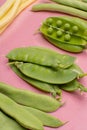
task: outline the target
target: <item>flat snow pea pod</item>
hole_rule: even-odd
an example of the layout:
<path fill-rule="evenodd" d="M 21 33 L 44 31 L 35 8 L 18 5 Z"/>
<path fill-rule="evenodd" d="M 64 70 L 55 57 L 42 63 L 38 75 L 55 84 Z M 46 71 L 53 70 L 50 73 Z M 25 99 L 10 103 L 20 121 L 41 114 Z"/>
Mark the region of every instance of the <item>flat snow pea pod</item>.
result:
<path fill-rule="evenodd" d="M 24 128 L 20 125 L 14 120 L 1 111 L 0 112 L 0 129 L 3 130 L 28 130 Z"/>
<path fill-rule="evenodd" d="M 67 44 L 78 45 L 86 46 L 87 42 L 87 40 L 86 42 L 87 39 L 86 37 L 87 37 L 87 23 L 86 25 L 84 21 L 83 21 L 73 17 L 73 18 L 65 16 L 66 17 L 62 16 L 64 17 L 60 16 L 62 17 L 48 17 L 42 24 L 40 28 L 41 33 L 46 36 L 58 41 L 59 42 Z M 51 34 L 48 32 L 51 27 L 53 30 Z M 49 23 L 50 19 L 52 19 L 52 23 L 51 24 Z M 60 27 L 59 24 L 60 20 L 62 23 L 62 24 Z M 61 36 L 59 32 L 63 33 L 61 34 Z M 84 23 L 84 24 L 80 24 L 80 23 Z M 86 39 L 86 40 L 83 40 L 85 39 Z"/>
<path fill-rule="evenodd" d="M 45 83 L 46 82 L 42 82 L 38 80 L 33 79 L 24 75 L 24 74 L 19 71 L 19 69 L 17 69 L 17 68 L 14 64 L 10 64 L 10 66 L 15 73 L 22 79 L 28 83 L 34 86 L 34 87 L 39 89 L 43 91 L 51 93 L 52 95 L 56 97 L 57 95 L 61 96 L 62 92 L 61 91 L 58 87 L 58 85 Z"/>
<path fill-rule="evenodd" d="M 4 83 L 0 82 L 0 92 L 6 95 L 11 98 L 16 102 L 25 106 L 27 106 L 35 108 L 43 111 L 50 112 L 57 110 L 58 108 L 62 106 L 62 103 L 51 97 L 44 95 L 40 94 L 36 94 L 36 93 L 25 90 L 21 90 L 17 88 L 15 88 Z"/>
<path fill-rule="evenodd" d="M 73 0 L 61 0 L 63 1 L 59 0 L 50 0 L 56 2 L 60 4 L 64 5 L 75 8 L 85 11 L 87 11 L 87 4 L 82 1 L 75 0 L 71 1 Z"/>
<path fill-rule="evenodd" d="M 53 39 L 45 36 L 46 39 L 51 43 L 57 47 L 63 50 L 74 53 L 78 53 L 82 52 L 85 48 L 83 46 L 79 45 L 80 46 L 68 44 L 61 43 L 56 40 Z"/>
<path fill-rule="evenodd" d="M 22 105 L 17 104 L 17 103 L 7 96 L 1 93 L 0 94 L 0 109 L 9 116 L 16 120 L 20 125 L 27 129 L 42 130 L 43 130 L 43 126 L 41 121 L 35 116 L 30 112 L 25 109 L 20 106 Z"/>
<path fill-rule="evenodd" d="M 26 110 L 32 113 L 37 117 L 38 117 L 38 118 L 42 123 L 44 126 L 52 127 L 56 128 L 61 126 L 65 124 L 66 123 L 64 123 L 59 119 L 53 116 L 48 113 L 46 113 L 37 109 L 30 107 L 23 106 Z"/>
<path fill-rule="evenodd" d="M 15 64 L 20 71 L 25 75 L 32 78 L 45 82 L 53 84 L 63 84 L 71 81 L 77 77 L 77 73 L 68 69 L 59 69 L 56 71 L 50 68 L 41 66 L 39 65 L 34 64 L 30 63 L 16 62 L 15 63 Z"/>
<path fill-rule="evenodd" d="M 41 4 L 37 4 L 32 7 L 32 11 L 37 11 L 35 12 L 42 11 L 50 11 L 64 13 L 79 17 L 85 19 L 87 19 L 87 12 L 81 10 L 66 6 L 60 4 L 48 3 L 43 3 Z"/>
<path fill-rule="evenodd" d="M 66 91 L 71 92 L 75 91 L 80 89 L 80 91 L 85 92 L 87 92 L 87 88 L 85 87 L 80 83 L 76 80 L 74 80 L 66 84 L 60 85 L 60 88 Z"/>
<path fill-rule="evenodd" d="M 74 57 L 67 55 L 60 54 L 55 51 L 53 51 L 53 50 L 42 47 L 37 47 L 33 46 L 31 47 L 26 47 L 18 48 L 14 49 L 8 53 L 6 57 L 11 60 L 16 61 L 21 61 L 26 62 L 33 63 L 41 65 L 48 66 L 54 68 L 62 67 L 63 68 L 67 68 L 67 67 L 72 65 L 75 60 L 75 57 Z M 64 60 L 62 60 L 63 58 L 64 56 Z"/>

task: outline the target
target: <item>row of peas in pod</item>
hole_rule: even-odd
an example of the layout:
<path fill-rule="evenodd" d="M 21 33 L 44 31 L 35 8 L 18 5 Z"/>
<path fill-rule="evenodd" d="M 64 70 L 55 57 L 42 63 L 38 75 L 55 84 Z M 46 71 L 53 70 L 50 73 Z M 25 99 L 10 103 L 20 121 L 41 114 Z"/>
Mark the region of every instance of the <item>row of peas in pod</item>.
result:
<path fill-rule="evenodd" d="M 64 90 L 69 92 L 72 91 L 79 89 L 86 92 L 87 90 L 78 80 L 79 79 L 84 76 L 86 75 L 77 64 L 75 64 L 75 57 L 64 54 L 57 53 L 57 52 L 50 49 L 37 46 L 30 46 L 32 47 L 28 47 L 16 48 L 10 51 L 6 56 L 9 60 L 9 64 L 12 69 L 17 75 L 28 83 L 43 91 L 51 93 L 55 98 L 57 95 L 61 96 L 61 90 Z"/>
<path fill-rule="evenodd" d="M 51 43 L 59 48 L 60 48 L 66 51 L 77 53 L 82 52 L 85 48 L 86 50 L 87 42 L 87 23 L 85 21 L 78 18 L 66 16 L 61 16 L 59 17 L 51 17 L 45 18 L 47 19 L 43 21 L 41 26 L 40 29 L 41 34 Z"/>

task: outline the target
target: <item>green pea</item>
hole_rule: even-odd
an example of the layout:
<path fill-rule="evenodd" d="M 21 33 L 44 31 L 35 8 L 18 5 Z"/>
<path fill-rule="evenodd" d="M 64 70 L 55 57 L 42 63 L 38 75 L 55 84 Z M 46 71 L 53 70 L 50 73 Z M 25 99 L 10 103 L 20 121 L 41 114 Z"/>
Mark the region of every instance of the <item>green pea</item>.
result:
<path fill-rule="evenodd" d="M 71 37 L 70 34 L 66 34 L 64 37 L 65 42 L 66 41 L 70 41 Z"/>
<path fill-rule="evenodd" d="M 57 110 L 61 105 L 62 107 L 62 103 L 51 97 L 41 94 L 36 94 L 36 93 L 25 90 L 19 89 L 4 83 L 0 82 L 0 92 L 6 95 L 11 98 L 16 102 L 19 104 L 23 104 L 21 105 L 32 107 L 43 111 L 50 112 Z"/>
<path fill-rule="evenodd" d="M 18 124 L 20 123 L 18 123 L 14 120 L 8 116 L 0 110 L 0 126 L 1 130 L 28 130 L 24 128 L 20 125 Z"/>
<path fill-rule="evenodd" d="M 48 34 L 52 34 L 53 32 L 53 28 L 51 27 L 49 28 L 48 28 L 47 32 Z"/>
<path fill-rule="evenodd" d="M 64 25 L 64 29 L 67 31 L 70 29 L 70 25 L 71 24 L 67 23 Z"/>
<path fill-rule="evenodd" d="M 25 109 L 20 106 L 22 105 L 17 104 L 17 103 L 7 96 L 1 93 L 0 94 L 0 109 L 9 116 L 13 118 L 15 120 L 22 126 L 27 129 L 42 130 L 44 129 L 41 121 L 35 116 L 30 112 Z"/>
<path fill-rule="evenodd" d="M 77 74 L 74 72 L 68 69 L 59 69 L 56 71 L 52 69 L 47 67 L 41 66 L 35 64 L 29 63 L 15 62 L 15 64 L 20 71 L 25 75 L 32 78 L 45 82 L 53 84 L 61 84 L 66 83 L 71 81 L 77 77 Z"/>
<path fill-rule="evenodd" d="M 73 32 L 76 33 L 80 30 L 79 29 L 78 26 L 73 26 L 72 29 Z"/>
<path fill-rule="evenodd" d="M 46 21 L 48 24 L 52 24 L 53 23 L 53 19 L 52 18 L 48 18 L 50 19 L 46 19 L 48 20 Z"/>
<path fill-rule="evenodd" d="M 62 20 L 58 20 L 56 23 L 57 27 L 61 27 L 63 24 Z"/>
<path fill-rule="evenodd" d="M 57 36 L 57 37 L 61 37 L 63 34 L 63 32 L 59 30 L 59 31 L 56 32 Z"/>

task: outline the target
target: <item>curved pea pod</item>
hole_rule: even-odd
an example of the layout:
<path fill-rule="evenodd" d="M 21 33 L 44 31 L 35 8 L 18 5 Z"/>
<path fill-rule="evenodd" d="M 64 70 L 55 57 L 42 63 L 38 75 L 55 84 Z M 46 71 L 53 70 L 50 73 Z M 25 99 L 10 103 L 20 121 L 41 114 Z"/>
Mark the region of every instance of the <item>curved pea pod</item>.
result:
<path fill-rule="evenodd" d="M 59 69 L 56 71 L 50 68 L 41 66 L 39 65 L 34 64 L 30 63 L 16 62 L 15 63 L 15 64 L 20 71 L 25 75 L 34 79 L 35 79 L 45 82 L 53 84 L 63 84 L 71 81 L 77 77 L 77 73 L 68 69 Z"/>
<path fill-rule="evenodd" d="M 6 57 L 11 60 L 16 61 L 21 61 L 26 62 L 33 63 L 45 66 L 51 67 L 55 69 L 59 68 L 58 67 L 62 68 L 66 68 L 70 66 L 74 63 L 75 59 L 75 57 L 67 55 L 57 53 L 57 52 L 50 49 L 49 49 L 42 47 L 38 47 L 32 46 L 30 47 L 26 47 L 18 48 L 14 49 L 7 54 Z"/>
<path fill-rule="evenodd" d="M 3 130 L 28 130 L 24 128 L 20 125 L 14 120 L 1 111 L 0 112 L 0 129 Z"/>
<path fill-rule="evenodd" d="M 39 89 L 40 90 L 51 93 L 55 98 L 57 95 L 61 96 L 62 92 L 61 93 L 61 89 L 58 88 L 58 85 L 45 83 L 46 82 L 42 82 L 38 80 L 33 79 L 24 75 L 24 74 L 19 71 L 19 69 L 17 69 L 17 68 L 14 64 L 10 64 L 10 66 L 15 73 L 22 79 L 28 83 L 34 86 L 34 87 Z"/>
<path fill-rule="evenodd" d="M 63 50 L 74 53 L 78 53 L 82 52 L 85 48 L 84 46 L 78 45 L 79 46 L 75 45 L 67 44 L 61 43 L 56 40 L 53 39 L 46 36 L 44 37 L 51 43 L 57 47 Z"/>
<path fill-rule="evenodd" d="M 79 19 L 79 18 L 70 17 L 64 16 L 60 16 L 62 17 L 48 17 L 42 24 L 40 28 L 40 31 L 44 36 L 50 40 L 51 39 L 53 39 L 54 45 L 56 40 L 56 43 L 59 43 L 59 45 L 62 44 L 66 44 L 67 46 L 70 45 L 74 45 L 81 46 L 85 48 L 87 44 L 87 25 L 84 21 Z"/>
<path fill-rule="evenodd" d="M 60 88 L 64 90 L 64 91 L 71 92 L 78 90 L 80 90 L 82 92 L 87 92 L 87 88 L 85 87 L 80 83 L 76 80 L 74 80 L 66 84 L 60 85 Z"/>
<path fill-rule="evenodd" d="M 53 116 L 48 113 L 46 113 L 42 111 L 38 110 L 34 108 L 23 106 L 26 110 L 32 113 L 41 121 L 44 126 L 52 127 L 56 128 L 61 126 L 65 124 L 66 123 L 64 123 L 59 119 Z"/>
<path fill-rule="evenodd" d="M 0 109 L 9 116 L 16 120 L 20 125 L 27 129 L 42 130 L 44 129 L 41 121 L 35 116 L 30 112 L 25 109 L 20 106 L 22 105 L 17 104 L 17 103 L 7 96 L 1 93 L 0 94 Z"/>
<path fill-rule="evenodd" d="M 15 88 L 4 83 L 0 82 L 0 92 L 6 95 L 11 98 L 16 102 L 25 106 L 27 106 L 35 108 L 43 111 L 50 112 L 57 110 L 58 108 L 62 106 L 62 103 L 51 97 L 44 95 L 40 94 L 36 94 L 36 93 L 25 90 L 20 90 L 22 89 Z"/>

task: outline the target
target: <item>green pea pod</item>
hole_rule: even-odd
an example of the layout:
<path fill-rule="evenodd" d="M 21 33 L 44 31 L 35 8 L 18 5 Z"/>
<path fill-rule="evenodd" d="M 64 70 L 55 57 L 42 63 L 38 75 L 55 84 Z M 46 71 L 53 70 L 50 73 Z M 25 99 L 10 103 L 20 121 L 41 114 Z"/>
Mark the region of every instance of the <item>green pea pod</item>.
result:
<path fill-rule="evenodd" d="M 32 7 L 32 11 L 38 12 L 41 11 L 49 11 L 56 12 L 65 13 L 71 15 L 76 16 L 80 18 L 87 19 L 87 12 L 77 9 L 67 6 L 61 5 L 61 4 L 47 3 L 40 3 L 42 4 L 37 4 Z"/>
<path fill-rule="evenodd" d="M 71 92 L 76 91 L 79 87 L 79 82 L 78 84 L 77 80 L 74 80 L 66 84 L 60 85 L 61 86 L 59 87 L 65 91 Z"/>
<path fill-rule="evenodd" d="M 87 25 L 86 25 L 84 21 L 80 20 L 76 18 L 73 18 L 65 16 L 65 19 L 64 16 L 60 16 L 62 17 L 49 17 L 43 22 L 41 27 L 40 28 L 40 32 L 47 37 L 51 38 L 61 43 L 67 44 L 76 45 L 86 46 L 87 42 L 86 43 L 85 37 L 87 37 Z M 84 24 L 79 24 L 82 22 L 84 23 Z M 84 27 L 83 25 L 85 24 L 85 25 Z"/>
<path fill-rule="evenodd" d="M 57 118 L 49 114 L 42 111 L 38 110 L 34 108 L 23 106 L 26 110 L 32 113 L 37 117 L 38 117 L 38 118 L 42 123 L 44 126 L 52 127 L 56 128 L 61 126 L 65 124 L 66 123 L 64 123 Z"/>
<path fill-rule="evenodd" d="M 16 62 L 15 63 L 15 64 L 20 71 L 25 75 L 32 78 L 45 82 L 53 84 L 63 84 L 71 81 L 77 77 L 77 73 L 68 69 L 59 69 L 56 71 L 50 68 L 41 66 L 34 64 L 30 63 Z"/>
<path fill-rule="evenodd" d="M 41 121 L 35 116 L 30 112 L 25 109 L 20 106 L 22 105 L 17 104 L 17 103 L 7 96 L 1 93 L 0 94 L 0 109 L 9 116 L 16 120 L 20 125 L 27 129 L 42 130 L 44 129 Z"/>
<path fill-rule="evenodd" d="M 79 45 L 80 46 L 68 44 L 61 43 L 56 40 L 53 39 L 45 36 L 46 39 L 51 43 L 57 47 L 63 50 L 74 53 L 78 53 L 82 52 L 85 48 L 83 46 Z"/>
<path fill-rule="evenodd" d="M 75 80 L 71 81 L 71 82 L 66 84 L 60 85 L 60 88 L 64 90 L 65 91 L 72 92 L 80 89 L 80 91 L 85 92 L 87 92 L 87 88 L 85 87 L 80 83 L 76 80 Z"/>
<path fill-rule="evenodd" d="M 56 2 L 60 4 L 64 5 L 75 8 L 82 10 L 87 12 L 87 4 L 82 1 L 75 0 L 71 1 L 73 0 L 61 0 L 63 1 L 59 0 L 50 0 Z M 86 1 L 87 1 L 87 0 L 86 0 Z"/>
<path fill-rule="evenodd" d="M 47 92 L 51 93 L 55 98 L 57 95 L 61 96 L 62 92 L 61 91 L 58 87 L 58 85 L 45 83 L 46 82 L 42 82 L 38 80 L 33 79 L 24 75 L 24 74 L 19 71 L 19 69 L 17 69 L 17 68 L 14 64 L 10 64 L 10 66 L 15 73 L 22 79 L 28 83 L 34 86 L 34 87 L 46 92 Z"/>
<path fill-rule="evenodd" d="M 68 55 L 66 55 L 57 53 L 57 52 L 50 49 L 45 48 L 41 47 L 37 47 L 33 46 L 31 47 L 26 47 L 18 48 L 14 49 L 8 53 L 6 57 L 11 60 L 16 61 L 20 61 L 32 63 L 45 66 L 51 67 L 55 69 L 59 68 L 58 67 L 62 68 L 66 68 L 70 66 L 74 63 L 75 59 L 76 58 Z"/>
<path fill-rule="evenodd" d="M 12 119 L 4 113 L 1 111 L 0 112 L 0 129 L 3 130 L 28 130 L 24 128 L 16 122 L 16 121 Z"/>
<path fill-rule="evenodd" d="M 62 103 L 51 97 L 44 95 L 40 94 L 36 94 L 36 93 L 25 90 L 23 90 L 16 88 L 13 87 L 4 83 L 0 82 L 0 92 L 6 95 L 11 98 L 16 102 L 25 106 L 27 106 L 35 108 L 43 111 L 50 112 L 57 110 L 58 108 L 62 106 Z"/>

